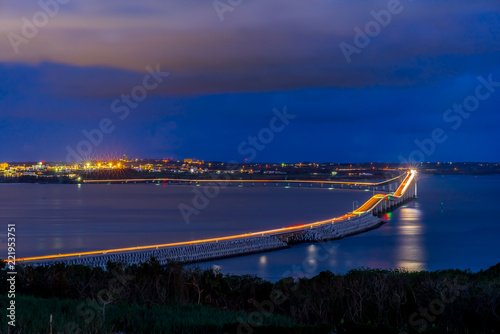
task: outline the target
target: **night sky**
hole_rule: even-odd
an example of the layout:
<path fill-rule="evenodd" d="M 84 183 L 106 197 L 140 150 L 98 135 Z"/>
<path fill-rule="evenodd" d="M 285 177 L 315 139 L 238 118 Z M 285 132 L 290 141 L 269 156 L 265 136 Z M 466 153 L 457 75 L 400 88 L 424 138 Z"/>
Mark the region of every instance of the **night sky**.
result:
<path fill-rule="evenodd" d="M 399 1 L 305 0 L 182 1 L 132 0 L 101 1 L 93 0 L 42 0 L 48 4 L 44 10 L 37 1 L 0 0 L 0 161 L 66 161 L 70 148 L 86 159 L 117 158 L 126 153 L 130 158 L 161 158 L 282 162 L 399 162 L 405 159 L 432 161 L 500 161 L 500 2 L 476 0 L 403 0 Z M 134 93 L 144 100 L 124 102 L 122 97 Z M 94 134 L 94 144 L 87 145 L 85 132 Z M 282 115 L 285 109 L 289 116 L 284 122 L 275 115 Z M 257 146 L 252 146 L 249 136 L 257 138 Z M 156 79 L 147 73 L 159 69 Z M 466 105 L 454 111 L 454 105 Z"/>

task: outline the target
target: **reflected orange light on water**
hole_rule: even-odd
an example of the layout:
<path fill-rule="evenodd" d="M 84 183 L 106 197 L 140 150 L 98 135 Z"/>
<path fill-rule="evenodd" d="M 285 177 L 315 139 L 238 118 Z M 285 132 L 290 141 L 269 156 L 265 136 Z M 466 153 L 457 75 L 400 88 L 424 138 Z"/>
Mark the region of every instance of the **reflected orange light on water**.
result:
<path fill-rule="evenodd" d="M 400 217 L 397 227 L 398 235 L 398 261 L 397 266 L 412 271 L 420 271 L 426 269 L 426 260 L 427 260 L 424 242 L 422 237 L 423 231 L 423 226 L 421 220 L 422 213 L 420 210 L 412 208 L 403 208 L 399 211 Z"/>

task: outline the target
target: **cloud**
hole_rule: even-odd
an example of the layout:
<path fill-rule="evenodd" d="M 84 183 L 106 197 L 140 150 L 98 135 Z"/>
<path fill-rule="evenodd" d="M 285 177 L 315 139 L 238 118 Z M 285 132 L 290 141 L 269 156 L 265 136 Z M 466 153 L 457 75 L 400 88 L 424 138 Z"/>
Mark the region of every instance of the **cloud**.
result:
<path fill-rule="evenodd" d="M 361 27 L 371 20 L 370 11 L 386 9 L 388 1 L 317 1 L 281 0 L 272 2 L 261 0 L 245 1 L 232 12 L 226 12 L 227 20 L 220 22 L 210 1 L 144 1 L 139 4 L 130 0 L 103 3 L 95 0 L 89 0 L 62 7 L 59 14 L 26 45 L 22 45 L 18 56 L 13 53 L 6 37 L 0 41 L 0 62 L 56 63 L 85 68 L 89 73 L 58 73 L 67 84 L 62 87 L 65 93 L 101 96 L 115 95 L 134 79 L 133 73 L 143 73 L 146 66 L 158 64 L 172 73 L 172 82 L 157 94 L 199 94 L 233 92 L 286 90 L 310 87 L 368 87 L 376 85 L 413 85 L 433 83 L 471 68 L 470 57 L 479 61 L 473 67 L 498 67 L 498 54 L 500 50 L 500 5 L 494 1 L 455 1 L 450 8 L 448 1 L 400 1 L 404 8 L 359 55 L 354 54 L 352 64 L 347 64 L 339 47 L 340 42 L 353 43 L 355 25 Z M 2 21 L 2 35 L 12 31 L 21 31 L 21 16 L 30 17 L 39 7 L 8 0 L 0 17 Z M 116 72 L 106 70 L 96 73 L 95 68 L 115 68 Z"/>
<path fill-rule="evenodd" d="M 15 55 L 6 34 L 21 31 L 23 16 L 29 19 L 40 9 L 38 2 L 0 1 L 0 152 L 5 159 L 64 159 L 66 145 L 74 145 L 83 138 L 82 129 L 93 129 L 104 116 L 112 118 L 117 128 L 98 149 L 118 154 L 122 152 L 140 157 L 189 156 L 204 159 L 239 159 L 236 146 L 268 123 L 272 108 L 286 106 L 299 117 L 258 156 L 263 161 L 325 160 L 330 161 L 395 160 L 411 148 L 415 138 L 425 138 L 434 127 L 443 126 L 442 112 L 469 95 L 476 85 L 476 76 L 492 74 L 500 81 L 500 4 L 496 1 L 452 1 L 436 0 L 400 1 L 404 8 L 348 65 L 339 47 L 340 42 L 353 43 L 355 25 L 361 27 L 373 19 L 369 11 L 386 9 L 388 1 L 362 0 L 304 0 L 244 1 L 220 21 L 210 1 L 193 0 L 177 1 L 132 0 L 110 1 L 71 1 Z M 488 149 L 499 140 L 496 128 L 498 98 L 497 94 L 481 106 L 436 154 L 435 159 L 461 154 L 464 140 L 477 149 L 467 149 L 471 159 L 498 160 L 498 150 Z M 157 65 L 172 74 L 123 122 L 110 109 L 111 102 L 143 82 L 146 65 Z"/>

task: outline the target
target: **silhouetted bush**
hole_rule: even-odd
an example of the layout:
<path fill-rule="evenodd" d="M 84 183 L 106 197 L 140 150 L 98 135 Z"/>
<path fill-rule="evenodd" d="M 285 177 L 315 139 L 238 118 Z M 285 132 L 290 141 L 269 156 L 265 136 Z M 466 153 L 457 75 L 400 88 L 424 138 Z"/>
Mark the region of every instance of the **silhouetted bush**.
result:
<path fill-rule="evenodd" d="M 36 297 L 81 300 L 89 300 L 103 307 L 126 305 L 149 308 L 164 306 L 203 305 L 223 310 L 240 311 L 250 315 L 254 313 L 266 319 L 271 315 L 283 315 L 295 323 L 310 326 L 323 325 L 337 331 L 373 333 L 424 332 L 438 332 L 444 330 L 457 333 L 497 333 L 500 326 L 500 264 L 479 273 L 459 270 L 420 271 L 356 269 L 340 276 L 327 271 L 309 279 L 284 278 L 274 284 L 251 275 L 242 276 L 224 275 L 219 271 L 188 268 L 175 262 L 163 267 L 153 257 L 149 262 L 131 266 L 109 263 L 106 270 L 78 265 L 70 266 L 59 264 L 43 267 L 18 266 L 17 293 Z M 251 325 L 253 333 L 266 330 L 262 325 Z M 248 317 L 240 321 L 248 323 Z"/>

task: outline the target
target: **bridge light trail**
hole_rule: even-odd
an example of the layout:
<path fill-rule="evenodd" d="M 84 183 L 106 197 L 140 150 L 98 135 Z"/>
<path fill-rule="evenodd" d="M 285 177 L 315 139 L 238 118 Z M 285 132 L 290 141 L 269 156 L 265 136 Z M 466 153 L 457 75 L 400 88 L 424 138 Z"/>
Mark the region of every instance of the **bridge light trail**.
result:
<path fill-rule="evenodd" d="M 125 182 L 147 182 L 145 181 L 159 182 L 163 181 L 164 182 L 185 182 L 218 183 L 236 183 L 234 182 L 248 183 L 252 182 L 259 183 L 269 183 L 273 182 L 278 183 L 292 183 L 333 184 L 341 184 L 357 186 L 378 186 L 388 184 L 402 177 L 402 175 L 400 175 L 391 179 L 378 182 L 363 182 L 339 181 L 317 180 L 273 180 L 269 179 L 259 180 L 232 180 L 220 179 L 222 180 L 214 179 L 114 179 L 92 180 L 83 180 L 83 183 L 101 183 L 114 182 L 118 183 Z"/>
<path fill-rule="evenodd" d="M 163 244 L 131 247 L 103 250 L 95 251 L 79 252 L 53 255 L 22 258 L 16 259 L 16 262 L 21 262 L 41 260 L 51 260 L 63 258 L 79 257 L 83 255 L 100 255 L 110 253 L 128 252 L 132 251 L 145 250 L 179 246 L 187 246 L 197 244 L 214 242 L 259 236 L 269 235 L 271 236 L 285 232 L 299 231 L 321 225 L 333 223 L 351 218 L 369 211 L 373 209 L 385 198 L 389 196 L 388 194 L 377 194 L 371 198 L 359 208 L 342 216 L 312 223 L 306 224 L 301 224 L 275 229 L 229 236 L 196 240 Z M 413 170 L 408 172 L 403 181 L 396 191 L 392 196 L 395 197 L 401 197 L 416 176 L 416 171 Z M 244 180 L 237 180 L 239 182 Z"/>

